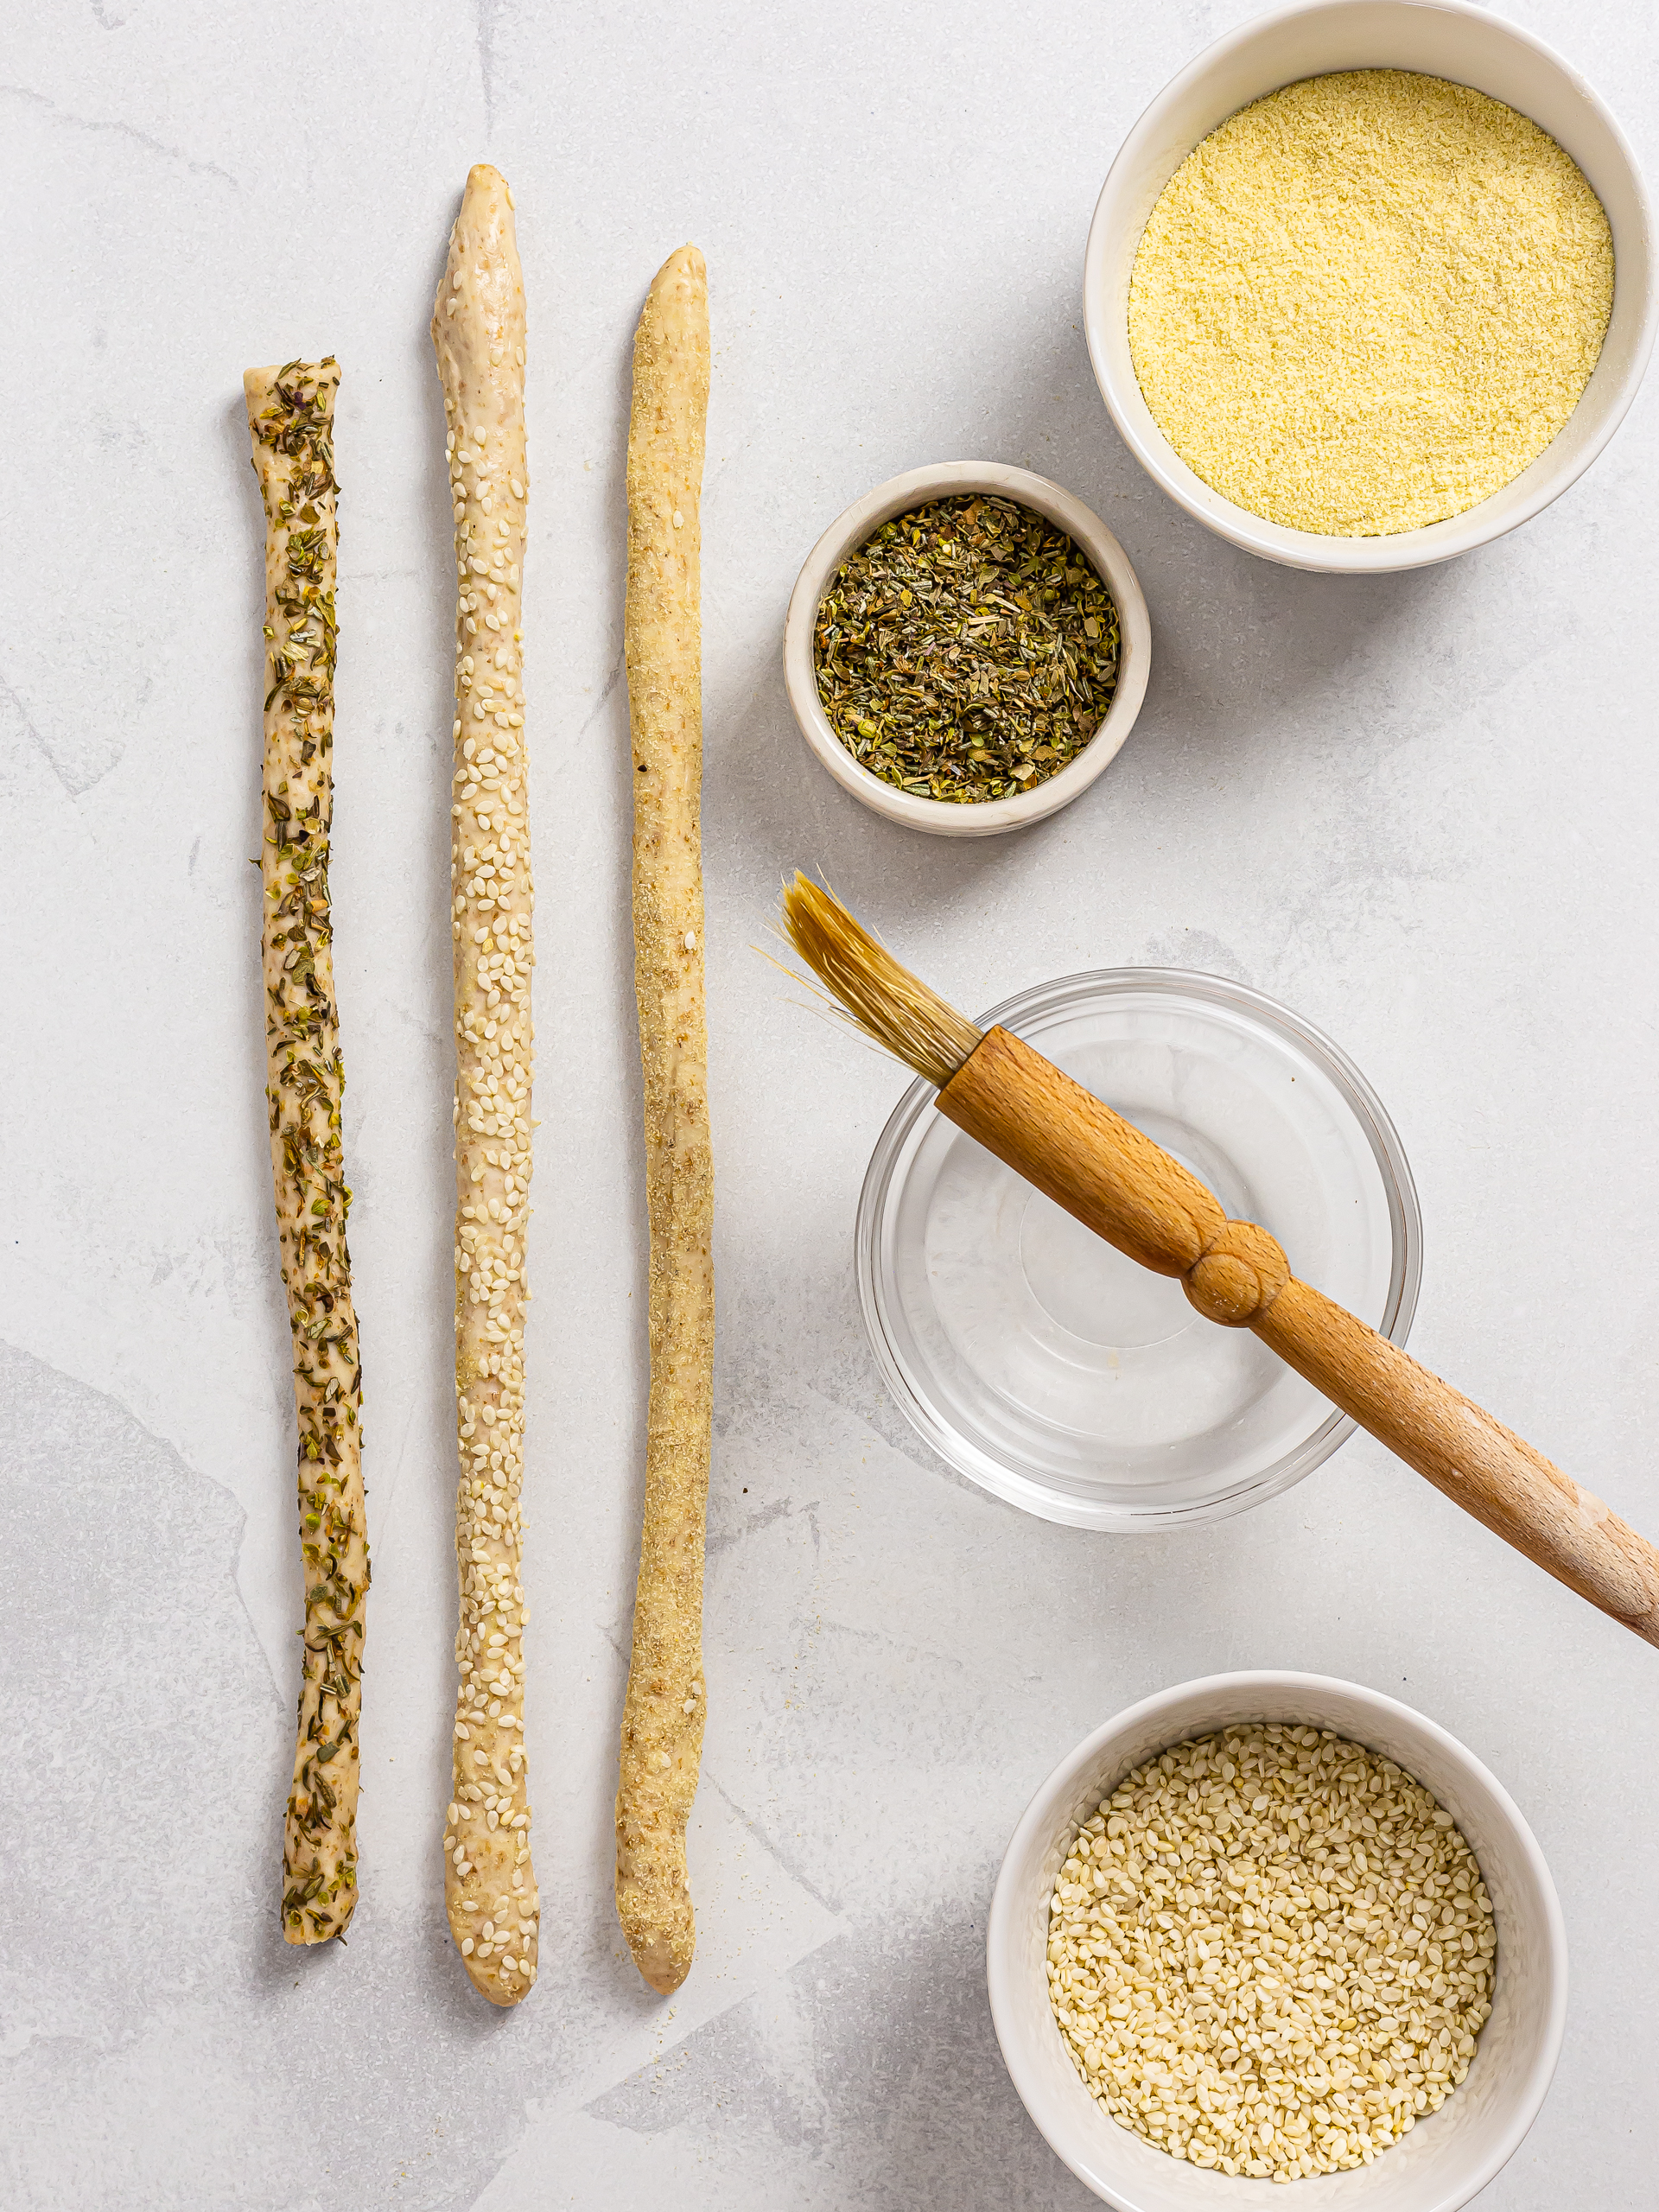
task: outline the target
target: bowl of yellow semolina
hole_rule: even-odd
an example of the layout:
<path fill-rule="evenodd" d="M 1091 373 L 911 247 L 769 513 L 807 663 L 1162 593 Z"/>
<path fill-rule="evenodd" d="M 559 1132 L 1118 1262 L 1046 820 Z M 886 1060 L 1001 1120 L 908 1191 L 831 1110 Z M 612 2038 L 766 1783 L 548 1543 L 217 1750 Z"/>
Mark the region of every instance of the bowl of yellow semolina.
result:
<path fill-rule="evenodd" d="M 1454 0 L 1317 0 L 1259 17 L 1211 45 L 1165 87 L 1139 118 L 1111 166 L 1089 233 L 1084 276 L 1085 328 L 1096 379 L 1117 430 L 1148 474 L 1185 511 L 1231 543 L 1285 565 L 1338 574 L 1382 573 L 1446 560 L 1514 530 L 1564 493 L 1606 446 L 1638 389 L 1659 321 L 1649 200 L 1630 147 L 1605 103 L 1567 63 L 1517 25 Z"/>

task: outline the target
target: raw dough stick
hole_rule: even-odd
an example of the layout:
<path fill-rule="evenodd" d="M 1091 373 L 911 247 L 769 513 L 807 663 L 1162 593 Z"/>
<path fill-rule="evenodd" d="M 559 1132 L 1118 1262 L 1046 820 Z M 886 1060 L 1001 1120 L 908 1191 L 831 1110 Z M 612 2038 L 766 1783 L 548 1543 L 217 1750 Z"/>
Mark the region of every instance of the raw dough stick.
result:
<path fill-rule="evenodd" d="M 263 931 L 270 1128 L 282 1263 L 291 1327 L 299 1431 L 298 1484 L 306 1590 L 302 1672 L 294 1774 L 285 1822 L 283 1929 L 289 1943 L 314 1943 L 343 1934 L 357 1904 L 356 1815 L 364 1614 L 370 1575 L 360 1455 L 360 1366 L 346 1232 L 349 1199 L 340 1151 L 343 1073 L 332 966 L 329 888 L 337 533 L 332 420 L 340 372 L 334 359 L 247 371 L 244 385 L 266 521 L 267 652 L 264 783 Z"/>
<path fill-rule="evenodd" d="M 618 1914 L 638 1967 L 654 1990 L 671 1993 L 690 1971 L 695 1939 L 683 1837 L 697 1780 L 704 1718 L 701 1636 L 714 1341 L 711 1154 L 707 1103 L 700 820 L 702 764 L 699 503 L 710 371 L 706 276 L 702 256 L 689 245 L 672 255 L 654 280 L 636 333 L 627 471 L 629 539 L 626 654 L 634 760 L 633 914 L 651 1240 L 649 1291 L 651 1373 L 644 1514 L 616 1813 Z"/>
<path fill-rule="evenodd" d="M 521 672 L 521 567 L 525 550 L 524 303 L 509 188 L 493 167 L 470 170 L 431 326 L 445 399 L 458 580 L 452 866 L 456 1087 L 455 1362 L 461 1468 L 455 1527 L 460 1592 L 453 1784 L 444 1840 L 448 1924 L 474 1985 L 499 2006 L 518 2003 L 536 1977 L 538 1900 L 531 1865 L 523 1740 L 523 1626 L 529 1618 L 519 1576 L 523 1453 L 524 1266 L 531 1159 L 532 906 Z"/>

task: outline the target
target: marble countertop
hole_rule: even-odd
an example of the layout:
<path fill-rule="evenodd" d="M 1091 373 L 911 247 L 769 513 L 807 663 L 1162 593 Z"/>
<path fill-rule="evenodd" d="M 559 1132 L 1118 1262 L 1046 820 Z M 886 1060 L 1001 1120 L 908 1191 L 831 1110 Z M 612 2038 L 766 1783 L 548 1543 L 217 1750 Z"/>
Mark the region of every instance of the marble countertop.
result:
<path fill-rule="evenodd" d="M 1054 2207 L 1091 2202 L 1025 2118 L 995 2047 L 982 1940 L 990 1884 L 1014 1821 L 1037 1783 L 1079 1738 L 1123 1704 L 1187 1676 L 1243 1664 L 1349 1675 L 1407 1699 L 1465 1739 L 1513 1792 L 1560 1885 L 1573 1962 L 1567 2042 L 1539 2121 L 1482 2212 L 1655 2203 L 1651 2114 L 1659 1979 L 1659 1701 L 1655 1654 L 1529 1567 L 1363 1437 L 1276 1502 L 1207 1533 L 1114 1540 L 1024 1519 L 960 1480 L 912 1433 L 866 1348 L 850 1268 L 864 1164 L 902 1086 L 897 1070 L 801 1012 L 753 947 L 783 871 L 822 868 L 941 990 L 969 1008 L 1088 966 L 1190 964 L 1287 1001 L 1351 1052 L 1395 1119 L 1427 1227 L 1414 1351 L 1659 1534 L 1654 515 L 1659 379 L 1603 458 L 1557 506 L 1490 549 L 1439 570 L 1323 581 L 1224 546 L 1161 498 L 1127 455 L 1097 399 L 1078 324 L 1086 223 L 1110 155 L 1151 94 L 1249 0 L 833 10 L 718 4 L 93 0 L 0 12 L 12 337 L 2 359 L 11 494 L 0 505 L 0 1484 L 15 1777 L 0 1834 L 15 1900 L 2 1941 L 0 2195 L 21 2211 Z M 544 1906 L 542 1977 L 508 2016 L 468 1990 L 441 1905 L 454 1567 L 448 1335 L 448 536 L 440 399 L 425 325 L 468 164 L 493 159 L 513 181 L 531 326 L 527 630 L 539 962 L 537 1137 L 531 1269 L 527 1732 Z M 611 1906 L 611 1798 L 636 1545 L 645 1373 L 625 693 L 620 672 L 628 346 L 652 271 L 689 236 L 707 255 L 715 353 L 706 495 L 706 866 L 720 1322 L 707 1623 L 709 1731 L 691 1853 L 702 1948 L 668 2004 L 644 1989 Z M 374 1568 L 365 1714 L 362 1901 L 348 1948 L 296 1955 L 276 1912 L 300 1606 L 290 1488 L 292 1414 L 264 1127 L 257 882 L 260 529 L 239 390 L 249 363 L 336 353 L 344 370 L 335 900 Z M 1036 467 L 1108 520 L 1136 564 L 1153 609 L 1151 691 L 1133 736 L 1083 800 L 1038 830 L 968 845 L 880 823 L 808 755 L 784 696 L 780 632 L 801 559 L 852 498 L 896 471 L 940 457 L 989 455 Z M 1508 11 L 1560 47 L 1612 100 L 1650 174 L 1659 171 L 1659 43 L 1649 9 L 1529 0 Z"/>

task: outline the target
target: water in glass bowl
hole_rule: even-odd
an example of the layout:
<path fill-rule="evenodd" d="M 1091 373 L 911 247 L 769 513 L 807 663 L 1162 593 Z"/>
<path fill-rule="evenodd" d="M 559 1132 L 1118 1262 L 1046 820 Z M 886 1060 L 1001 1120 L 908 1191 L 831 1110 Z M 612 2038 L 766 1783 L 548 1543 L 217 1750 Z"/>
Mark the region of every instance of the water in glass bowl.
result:
<path fill-rule="evenodd" d="M 865 1185 L 856 1236 L 861 1294 L 874 1348 L 900 1405 L 926 1440 L 963 1472 L 1007 1499 L 1048 1519 L 1104 1529 L 1148 1529 L 1223 1517 L 1286 1488 L 1334 1450 L 1352 1426 L 1245 1330 L 1220 1329 L 1196 1313 L 1178 1281 L 1147 1272 L 1076 1222 L 936 1112 L 931 1086 L 918 1083 L 906 1094 L 880 1140 Z M 1278 1236 L 1296 1273 L 1400 1342 L 1409 1326 L 1420 1269 L 1421 1224 L 1408 1169 L 1390 1122 L 1357 1071 L 1319 1033 L 1262 995 L 1219 977 L 1147 969 L 1100 971 L 1039 987 L 985 1015 L 1022 1037 L 1181 1160 L 1212 1190 L 1230 1217 L 1260 1223 Z"/>

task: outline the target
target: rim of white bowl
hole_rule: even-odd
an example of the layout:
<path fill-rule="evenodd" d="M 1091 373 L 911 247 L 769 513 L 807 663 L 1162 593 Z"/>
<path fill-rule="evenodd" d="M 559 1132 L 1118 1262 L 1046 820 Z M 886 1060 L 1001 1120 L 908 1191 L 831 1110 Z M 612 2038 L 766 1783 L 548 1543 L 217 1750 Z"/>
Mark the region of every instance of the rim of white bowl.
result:
<path fill-rule="evenodd" d="M 1434 564 L 1494 541 L 1529 520 L 1567 490 L 1598 459 L 1620 425 L 1640 386 L 1659 328 L 1659 283 L 1656 283 L 1653 209 L 1643 173 L 1627 136 L 1592 85 L 1553 48 L 1516 22 L 1464 0 L 1294 0 L 1252 18 L 1205 48 L 1160 91 L 1138 118 L 1111 163 L 1091 221 L 1084 258 L 1084 321 L 1091 364 L 1104 403 L 1124 443 L 1157 485 L 1184 510 L 1226 541 L 1276 563 L 1330 574 L 1378 574 Z M 1465 512 L 1414 530 L 1373 537 L 1343 537 L 1297 531 L 1271 522 L 1226 499 L 1196 474 L 1165 438 L 1141 394 L 1125 343 L 1121 361 L 1115 349 L 1118 319 L 1107 296 L 1107 262 L 1125 212 L 1120 204 L 1149 146 L 1169 137 L 1168 112 L 1192 89 L 1249 47 L 1299 18 L 1329 18 L 1363 12 L 1395 14 L 1402 20 L 1436 15 L 1464 18 L 1553 70 L 1610 138 L 1634 207 L 1628 237 L 1615 236 L 1615 298 L 1601 356 L 1569 422 L 1520 476 Z M 1598 424 L 1570 453 L 1550 458 L 1606 368 Z M 1618 365 L 1607 359 L 1619 315 L 1621 271 L 1637 292 L 1637 328 Z M 1172 160 L 1165 181 L 1198 142 L 1193 139 Z M 1262 98 L 1294 77 L 1263 83 L 1252 98 Z M 1534 479 L 1518 499 L 1505 497 Z M 1608 194 L 1591 178 L 1605 209 Z"/>
<path fill-rule="evenodd" d="M 1510 2115 L 1491 2151 L 1453 2195 L 1426 2202 L 1421 2212 L 1456 2212 L 1486 2187 L 1518 2149 L 1539 2114 L 1559 2062 L 1566 2026 L 1568 1963 L 1564 1919 L 1549 1866 L 1520 1808 L 1490 1769 L 1454 1735 L 1419 1710 L 1359 1682 L 1297 1670 L 1242 1669 L 1198 1677 L 1164 1688 L 1123 1709 L 1090 1733 L 1049 1774 L 1033 1796 L 1014 1829 L 1001 1864 L 988 1915 L 986 1943 L 988 1997 L 1000 2050 L 1020 2102 L 1052 2150 L 1086 2187 L 1122 2212 L 1141 2212 L 1141 2208 L 1077 2162 L 1051 2135 L 1043 2116 L 1044 2093 L 1027 2067 L 1011 2008 L 1018 1921 L 1026 1905 L 1014 1896 L 1029 1853 L 1046 1849 L 1060 1826 L 1057 1807 L 1112 1738 L 1137 1733 L 1162 1713 L 1197 1700 L 1215 1701 L 1244 1694 L 1286 1700 L 1333 1693 L 1358 1701 L 1384 1719 L 1415 1730 L 1487 1793 L 1518 1846 L 1538 1893 L 1546 1938 L 1548 1992 L 1543 2032 L 1535 2060 L 1514 2094 Z M 1174 1724 L 1164 1748 L 1211 1732 L 1216 1723 Z"/>
<path fill-rule="evenodd" d="M 979 836 L 1026 826 L 1058 811 L 1096 780 L 1127 740 L 1144 700 L 1150 671 L 1151 629 L 1148 609 L 1135 572 L 1118 539 L 1083 501 L 1053 480 L 1007 463 L 962 460 L 919 467 L 887 480 L 849 507 L 821 536 L 806 558 L 791 596 L 785 629 L 784 667 L 789 700 L 808 747 L 838 784 L 878 815 L 936 836 Z M 1031 791 L 1014 798 L 962 804 L 921 798 L 895 788 L 859 764 L 836 735 L 818 698 L 812 639 L 817 609 L 834 570 L 883 523 L 931 499 L 977 493 L 1007 498 L 1046 515 L 1078 544 L 1101 575 L 1119 611 L 1119 677 L 1111 705 L 1093 736 L 1072 761 Z"/>

